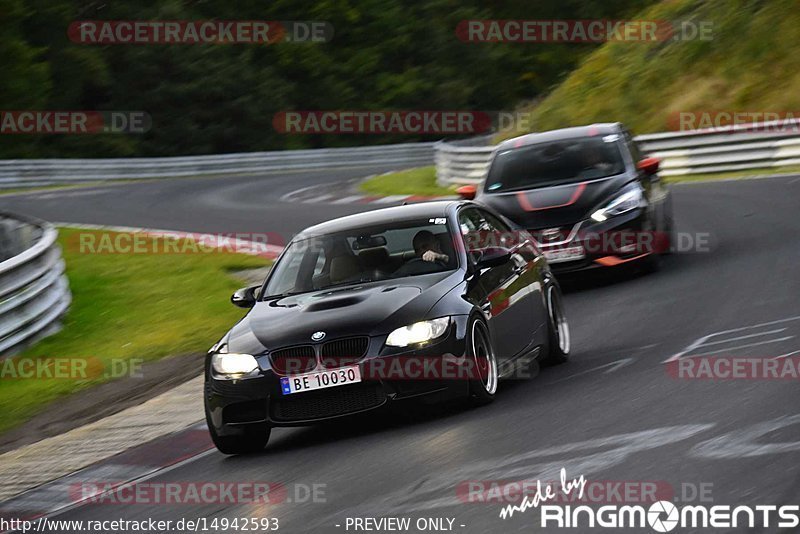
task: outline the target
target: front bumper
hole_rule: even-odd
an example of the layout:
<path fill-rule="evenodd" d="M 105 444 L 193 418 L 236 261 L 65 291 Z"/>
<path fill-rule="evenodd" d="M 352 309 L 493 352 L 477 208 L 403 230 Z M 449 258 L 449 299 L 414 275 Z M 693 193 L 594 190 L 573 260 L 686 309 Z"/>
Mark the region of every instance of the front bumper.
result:
<path fill-rule="evenodd" d="M 616 266 L 630 263 L 664 251 L 669 245 L 669 237 L 662 232 L 655 232 L 645 209 L 637 209 L 628 214 L 612 218 L 601 223 L 588 220 L 581 221 L 563 232 L 563 238 L 553 243 L 539 242 L 540 248 L 546 255 L 550 252 L 580 247 L 584 256 L 574 260 L 561 261 L 547 260 L 554 273 L 564 273 Z"/>
<path fill-rule="evenodd" d="M 303 426 L 378 409 L 389 403 L 413 399 L 433 403 L 441 402 L 468 395 L 470 383 L 458 369 L 470 367 L 466 355 L 467 316 L 454 316 L 446 334 L 432 344 L 412 350 L 384 347 L 385 335 L 371 338 L 367 354 L 358 364 L 363 381 L 357 383 L 286 395 L 282 394 L 280 382 L 281 375 L 270 368 L 260 371 L 256 377 L 235 380 L 213 377 L 207 366 L 204 395 L 208 422 L 219 436 L 240 434 L 247 425 L 266 424 L 270 426 Z M 445 373 L 435 371 L 442 368 L 446 369 Z"/>

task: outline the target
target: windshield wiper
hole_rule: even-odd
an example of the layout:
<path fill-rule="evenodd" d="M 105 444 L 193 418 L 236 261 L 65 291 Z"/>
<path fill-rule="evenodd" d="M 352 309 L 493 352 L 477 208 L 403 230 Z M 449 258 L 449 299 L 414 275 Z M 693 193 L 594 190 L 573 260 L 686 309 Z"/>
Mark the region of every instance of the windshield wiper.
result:
<path fill-rule="evenodd" d="M 292 296 L 296 296 L 305 292 L 287 292 L 283 293 L 263 296 L 260 300 L 264 301 L 267 300 L 277 299 L 284 298 Z"/>

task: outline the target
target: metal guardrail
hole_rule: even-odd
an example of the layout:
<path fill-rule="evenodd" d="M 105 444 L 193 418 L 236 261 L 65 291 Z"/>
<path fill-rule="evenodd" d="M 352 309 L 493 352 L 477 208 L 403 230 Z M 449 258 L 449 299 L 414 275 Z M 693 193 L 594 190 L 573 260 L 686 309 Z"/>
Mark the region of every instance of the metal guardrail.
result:
<path fill-rule="evenodd" d="M 60 319 L 70 304 L 71 298 L 60 248 L 56 241 L 57 231 L 51 224 L 33 218 L 5 213 L 0 213 L 0 285 L 0 359 L 14 354 L 30 343 L 56 331 L 60 326 Z"/>
<path fill-rule="evenodd" d="M 199 156 L 151 158 L 71 159 L 17 160 L 0 160 L 0 189 L 90 182 L 94 181 L 244 174 L 253 175 L 277 172 L 366 167 L 381 165 L 406 165 L 410 167 L 430 165 L 434 162 L 433 143 L 411 143 L 407 144 L 381 145 L 362 147 L 279 151 Z"/>
<path fill-rule="evenodd" d="M 800 165 L 800 120 L 739 125 L 725 128 L 660 133 L 641 135 L 635 138 L 644 153 L 661 158 L 661 176 L 670 176 L 751 170 Z M 495 145 L 467 146 L 463 144 L 440 142 L 435 145 L 435 154 L 437 181 L 441 186 L 479 183 L 486 174 Z"/>

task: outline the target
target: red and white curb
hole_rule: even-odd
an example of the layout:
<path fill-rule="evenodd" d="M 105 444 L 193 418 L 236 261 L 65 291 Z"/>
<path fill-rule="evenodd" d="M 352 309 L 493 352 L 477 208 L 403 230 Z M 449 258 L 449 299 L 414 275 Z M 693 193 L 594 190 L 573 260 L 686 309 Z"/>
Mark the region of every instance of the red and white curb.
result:
<path fill-rule="evenodd" d="M 299 197 L 306 190 L 297 190 L 283 196 L 279 199 L 284 202 L 311 204 L 397 204 L 405 202 L 421 202 L 437 200 L 441 200 L 456 199 L 456 196 L 440 196 L 406 195 L 374 196 L 363 194 L 340 197 L 330 194 L 313 195 L 306 197 Z M 315 189 L 319 186 L 313 186 Z"/>
<path fill-rule="evenodd" d="M 282 202 L 293 203 L 316 204 L 398 204 L 405 202 L 420 202 L 438 200 L 456 199 L 457 196 L 396 195 L 380 196 L 365 194 L 340 194 L 330 192 L 334 187 L 340 191 L 347 193 L 353 191 L 359 182 L 371 178 L 367 177 L 363 179 L 351 180 L 342 184 L 320 185 L 314 185 L 298 189 L 285 194 L 278 199 Z"/>
<path fill-rule="evenodd" d="M 243 239 L 235 237 L 237 233 L 223 233 L 215 234 L 132 227 L 73 223 L 63 222 L 54 222 L 53 225 L 64 228 L 142 234 L 152 237 L 175 239 L 190 239 L 222 250 L 229 249 L 239 253 L 273 259 L 277 258 L 283 250 L 283 246 Z"/>
<path fill-rule="evenodd" d="M 16 519 L 32 520 L 53 515 L 95 501 L 104 494 L 112 493 L 128 486 L 181 466 L 202 456 L 213 453 L 214 448 L 204 421 L 184 430 L 129 449 L 76 472 L 31 489 L 0 504 L 0 517 L 7 520 Z M 88 496 L 83 490 L 88 487 L 101 487 L 105 490 Z"/>

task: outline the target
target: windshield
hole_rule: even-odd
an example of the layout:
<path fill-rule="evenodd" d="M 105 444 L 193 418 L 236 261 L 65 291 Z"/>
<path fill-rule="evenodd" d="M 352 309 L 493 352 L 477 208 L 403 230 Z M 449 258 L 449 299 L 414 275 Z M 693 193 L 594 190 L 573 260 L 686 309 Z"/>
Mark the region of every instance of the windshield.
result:
<path fill-rule="evenodd" d="M 309 292 L 340 286 L 454 270 L 457 266 L 452 237 L 448 230 L 447 219 L 443 217 L 419 220 L 393 222 L 378 226 L 357 228 L 342 232 L 292 242 L 273 270 L 268 280 L 264 298 Z"/>
<path fill-rule="evenodd" d="M 618 135 L 607 135 L 559 140 L 506 150 L 497 154 L 490 168 L 486 182 L 485 191 L 491 193 L 565 184 L 601 178 L 622 173 L 625 169 L 619 146 L 620 139 Z"/>

